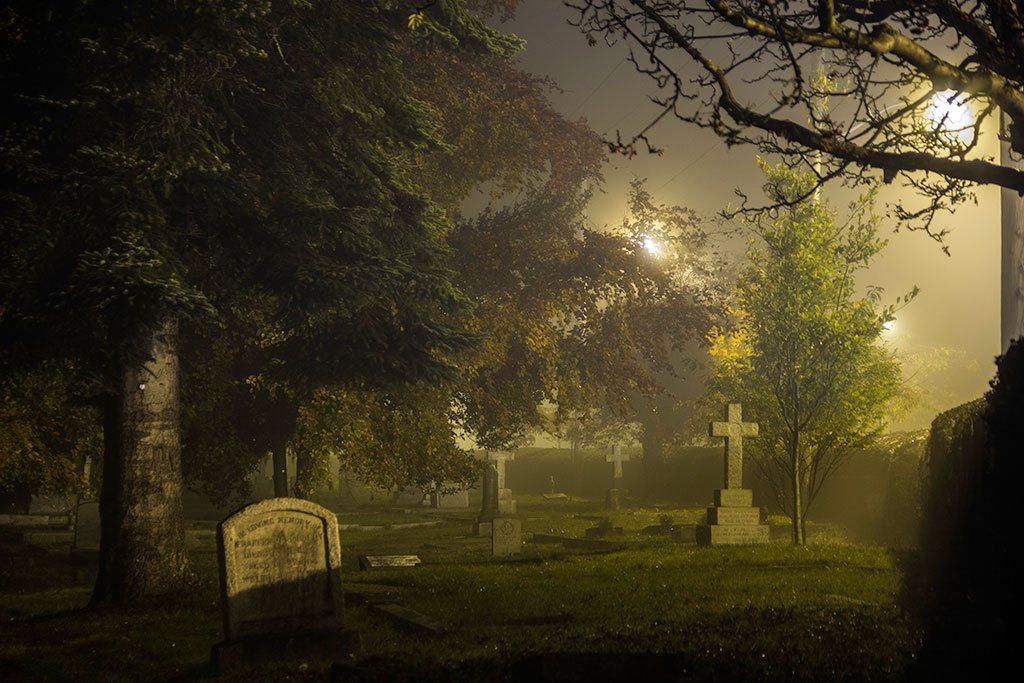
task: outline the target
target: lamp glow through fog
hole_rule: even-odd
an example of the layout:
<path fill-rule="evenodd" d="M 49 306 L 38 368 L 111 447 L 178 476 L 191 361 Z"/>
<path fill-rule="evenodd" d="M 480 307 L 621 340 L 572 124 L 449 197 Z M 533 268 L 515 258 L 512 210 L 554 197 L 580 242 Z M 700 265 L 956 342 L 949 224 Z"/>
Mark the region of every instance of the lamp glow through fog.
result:
<path fill-rule="evenodd" d="M 937 130 L 959 140 L 965 144 L 969 144 L 973 137 L 973 131 L 971 127 L 975 121 L 974 111 L 963 95 L 954 90 L 945 90 L 934 94 L 924 113 L 925 118 L 935 126 Z"/>

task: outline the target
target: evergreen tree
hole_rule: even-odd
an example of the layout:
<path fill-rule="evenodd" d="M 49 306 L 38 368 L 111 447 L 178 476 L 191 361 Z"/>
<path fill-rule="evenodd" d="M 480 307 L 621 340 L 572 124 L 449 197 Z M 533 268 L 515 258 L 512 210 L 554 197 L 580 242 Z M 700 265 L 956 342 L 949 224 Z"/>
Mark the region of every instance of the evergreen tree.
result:
<path fill-rule="evenodd" d="M 188 571 L 183 550 L 178 388 L 180 331 L 194 321 L 219 314 L 221 322 L 258 314 L 269 376 L 278 371 L 297 385 L 347 381 L 383 382 L 448 373 L 447 355 L 469 339 L 450 322 L 461 301 L 442 259 L 446 215 L 412 185 L 401 159 L 439 144 L 429 109 L 413 97 L 401 69 L 397 41 L 408 38 L 403 3 L 340 1 L 318 3 L 249 1 L 114 3 L 116 2 L 13 2 L 3 10 L 3 115 L 0 143 L 3 240 L 13 255 L 0 269 L 0 330 L 5 374 L 42 358 L 68 359 L 90 374 L 92 389 L 104 406 L 104 457 L 100 570 L 93 601 L 125 602 L 174 588 Z M 507 52 L 519 44 L 482 27 L 457 1 L 431 7 L 418 38 Z"/>

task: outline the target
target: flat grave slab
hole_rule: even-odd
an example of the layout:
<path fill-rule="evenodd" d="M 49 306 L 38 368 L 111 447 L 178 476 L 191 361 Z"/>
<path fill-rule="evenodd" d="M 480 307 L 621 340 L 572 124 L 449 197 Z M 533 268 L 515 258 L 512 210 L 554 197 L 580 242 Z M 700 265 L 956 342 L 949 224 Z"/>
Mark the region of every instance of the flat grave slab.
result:
<path fill-rule="evenodd" d="M 404 568 L 413 568 L 423 564 L 417 555 L 363 555 L 358 557 L 361 570 Z"/>
<path fill-rule="evenodd" d="M 444 634 L 448 629 L 443 623 L 433 618 L 406 607 L 390 603 L 370 605 L 373 609 L 386 615 L 401 626 L 411 630 L 437 635 Z"/>

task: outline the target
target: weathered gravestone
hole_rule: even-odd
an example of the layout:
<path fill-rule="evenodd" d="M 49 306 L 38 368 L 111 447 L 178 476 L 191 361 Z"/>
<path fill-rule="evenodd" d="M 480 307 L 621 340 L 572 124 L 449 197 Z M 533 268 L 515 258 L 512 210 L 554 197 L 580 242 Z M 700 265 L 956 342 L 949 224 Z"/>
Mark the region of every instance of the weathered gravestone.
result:
<path fill-rule="evenodd" d="M 487 460 L 495 465 L 498 475 L 499 511 L 501 515 L 513 515 L 516 511 L 516 502 L 512 498 L 512 490 L 506 486 L 506 463 L 509 461 L 514 461 L 514 453 L 510 451 L 489 451 L 487 454 Z"/>
<path fill-rule="evenodd" d="M 273 498 L 243 507 L 217 525 L 217 535 L 225 641 L 214 646 L 211 658 L 218 669 L 266 659 L 313 656 L 338 657 L 359 648 L 358 634 L 345 630 L 341 570 L 341 557 L 337 518 L 332 512 L 312 502 L 293 498 Z"/>
<path fill-rule="evenodd" d="M 483 494 L 481 511 L 474 526 L 474 534 L 481 536 L 491 535 L 491 524 L 499 515 L 498 471 L 493 464 L 487 463 L 483 470 Z"/>
<path fill-rule="evenodd" d="M 725 437 L 725 488 L 714 491 L 714 506 L 707 509 L 707 522 L 696 528 L 696 541 L 702 545 L 730 545 L 767 543 L 769 539 L 769 526 L 760 523 L 760 509 L 752 506 L 752 490 L 742 488 L 742 445 L 744 437 L 754 437 L 758 435 L 758 424 L 742 422 L 742 408 L 740 404 L 729 404 L 726 409 L 726 422 L 712 422 L 708 430 L 712 437 Z"/>
<path fill-rule="evenodd" d="M 81 502 L 77 507 L 76 516 L 74 546 L 75 550 L 98 550 L 100 542 L 100 526 L 99 503 L 94 501 Z"/>
<path fill-rule="evenodd" d="M 520 553 L 522 548 L 522 524 L 521 520 L 506 518 L 498 518 L 493 521 L 491 537 L 492 541 L 492 556 L 503 557 Z"/>
<path fill-rule="evenodd" d="M 611 509 L 619 509 L 622 500 L 625 496 L 624 485 L 623 468 L 622 463 L 629 460 L 628 454 L 623 454 L 620 446 L 617 444 L 612 446 L 611 453 L 606 456 L 606 462 L 612 463 L 612 486 L 606 493 L 606 508 Z"/>

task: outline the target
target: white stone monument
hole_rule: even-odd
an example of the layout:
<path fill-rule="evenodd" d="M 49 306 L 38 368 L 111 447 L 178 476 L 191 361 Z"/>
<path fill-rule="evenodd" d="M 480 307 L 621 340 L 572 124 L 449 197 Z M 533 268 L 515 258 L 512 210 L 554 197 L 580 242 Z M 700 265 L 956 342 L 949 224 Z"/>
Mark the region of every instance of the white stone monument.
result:
<path fill-rule="evenodd" d="M 611 451 L 606 457 L 606 462 L 612 463 L 612 487 L 606 493 L 606 508 L 611 509 L 618 509 L 625 495 L 623 469 L 623 462 L 629 461 L 629 455 L 623 453 L 620 445 L 616 444 L 612 446 Z"/>

